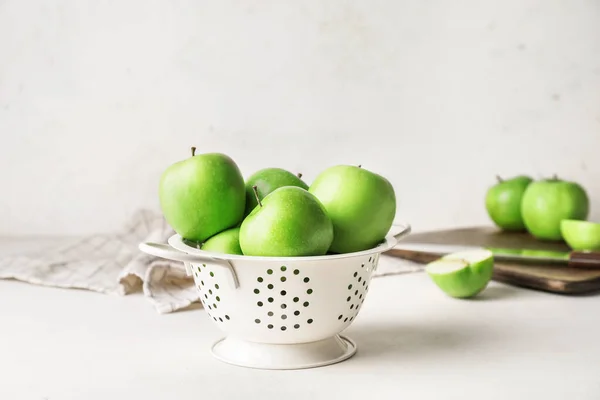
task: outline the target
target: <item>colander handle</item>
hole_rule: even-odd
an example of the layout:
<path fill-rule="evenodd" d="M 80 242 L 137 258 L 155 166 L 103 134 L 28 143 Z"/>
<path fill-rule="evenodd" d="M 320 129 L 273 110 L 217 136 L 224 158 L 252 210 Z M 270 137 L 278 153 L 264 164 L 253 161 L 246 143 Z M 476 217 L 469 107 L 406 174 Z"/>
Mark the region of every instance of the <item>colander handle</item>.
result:
<path fill-rule="evenodd" d="M 194 255 L 179 251 L 166 244 L 149 242 L 144 242 L 139 244 L 139 249 L 148 254 L 158 257 L 175 261 L 179 261 L 184 263 L 188 276 L 192 275 L 189 263 L 205 263 L 216 264 L 221 266 L 228 270 L 231 285 L 235 288 L 239 288 L 239 282 L 235 271 L 228 260 L 227 260 L 204 256 Z"/>
<path fill-rule="evenodd" d="M 409 224 L 393 224 L 392 227 L 391 232 L 392 230 L 392 235 L 396 240 L 400 240 L 403 237 L 407 235 L 411 232 L 411 225 Z"/>

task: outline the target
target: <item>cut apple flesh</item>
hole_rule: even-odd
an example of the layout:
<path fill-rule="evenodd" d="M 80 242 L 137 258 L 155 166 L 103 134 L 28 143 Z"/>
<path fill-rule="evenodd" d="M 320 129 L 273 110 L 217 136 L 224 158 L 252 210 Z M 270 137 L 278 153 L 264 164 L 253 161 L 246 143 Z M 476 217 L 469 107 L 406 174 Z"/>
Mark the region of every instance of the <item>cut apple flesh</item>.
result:
<path fill-rule="evenodd" d="M 483 261 L 493 256 L 492 252 L 488 250 L 474 250 L 470 251 L 465 251 L 453 253 L 443 256 L 440 260 L 460 260 L 469 264 L 472 264 Z"/>
<path fill-rule="evenodd" d="M 588 221 L 580 220 L 563 220 L 561 223 L 561 234 L 566 242 L 573 250 L 582 251 L 595 251 L 600 250 L 600 224 Z"/>
<path fill-rule="evenodd" d="M 428 265 L 427 269 L 429 273 L 442 274 L 447 274 L 455 272 L 469 267 L 469 264 L 466 262 L 458 260 L 447 260 L 441 259 L 436 261 L 435 261 Z"/>

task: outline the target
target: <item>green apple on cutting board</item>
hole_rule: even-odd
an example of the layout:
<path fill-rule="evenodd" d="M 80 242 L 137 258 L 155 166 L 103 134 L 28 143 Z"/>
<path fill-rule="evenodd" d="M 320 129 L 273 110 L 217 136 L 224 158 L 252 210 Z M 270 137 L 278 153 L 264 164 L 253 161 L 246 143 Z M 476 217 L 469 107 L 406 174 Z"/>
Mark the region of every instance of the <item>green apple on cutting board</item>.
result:
<path fill-rule="evenodd" d="M 245 189 L 246 187 L 246 208 L 245 215 L 248 215 L 258 204 L 256 195 L 255 195 L 253 187 L 256 186 L 258 194 L 258 198 L 261 200 L 275 189 L 286 186 L 296 186 L 304 189 L 308 189 L 308 185 L 301 179 L 302 174 L 295 175 L 288 171 L 281 168 L 265 168 L 256 172 L 247 179 Z"/>
<path fill-rule="evenodd" d="M 344 165 L 336 165 L 325 170 L 318 175 L 310 186 L 308 191 L 317 197 L 324 206 L 333 223 L 334 229 L 334 235 L 333 242 L 329 251 L 333 253 L 346 253 L 360 251 L 374 247 L 383 240 L 390 229 L 394 219 L 396 210 L 396 198 L 394 189 L 390 182 L 382 176 L 358 166 Z"/>
<path fill-rule="evenodd" d="M 456 298 L 471 298 L 482 292 L 487 286 L 492 277 L 494 265 L 494 260 L 493 253 L 488 250 L 474 250 L 448 254 L 426 265 L 425 271 L 428 275 L 439 288 L 449 296 Z"/>
<path fill-rule="evenodd" d="M 262 199 L 257 199 L 258 205 L 244 220 L 240 228 L 240 245 L 244 255 L 259 256 L 315 256 L 327 254 L 334 237 L 334 231 L 332 222 L 323 206 L 316 197 L 303 188 L 292 186 L 287 186 L 276 189 Z M 258 198 L 257 188 L 254 187 L 255 194 Z"/>
<path fill-rule="evenodd" d="M 209 153 L 196 155 L 192 146 L 192 156 L 168 167 L 161 176 L 159 186 L 159 196 L 161 208 L 165 218 L 172 228 L 185 239 L 201 243 L 210 237 L 239 223 L 243 218 L 245 207 L 245 188 L 243 176 L 235 162 L 227 155 L 219 153 Z"/>
<path fill-rule="evenodd" d="M 217 234 L 205 241 L 201 248 L 202 250 L 219 253 L 243 255 L 239 241 L 239 234 L 240 230 L 239 226 L 234 228 L 228 229 Z"/>
<path fill-rule="evenodd" d="M 528 176 L 520 175 L 508 179 L 504 179 L 497 177 L 498 182 L 488 189 L 485 199 L 485 203 L 488 214 L 494 223 L 500 228 L 507 231 L 525 231 L 525 225 L 522 217 L 521 208 L 521 204 L 523 196 L 527 188 L 533 179 Z"/>
<path fill-rule="evenodd" d="M 521 211 L 525 225 L 530 234 L 536 238 L 542 240 L 558 241 L 562 239 L 561 226 L 561 221 L 567 219 L 586 220 L 589 212 L 589 198 L 583 187 L 577 183 L 560 179 L 555 177 L 534 182 L 529 185 L 524 193 L 521 205 Z"/>

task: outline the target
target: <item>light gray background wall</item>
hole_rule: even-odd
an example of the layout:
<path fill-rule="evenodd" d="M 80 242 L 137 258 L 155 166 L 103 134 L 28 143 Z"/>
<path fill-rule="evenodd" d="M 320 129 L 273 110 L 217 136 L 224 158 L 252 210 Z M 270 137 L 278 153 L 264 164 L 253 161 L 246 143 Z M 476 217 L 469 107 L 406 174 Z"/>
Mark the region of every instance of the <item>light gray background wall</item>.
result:
<path fill-rule="evenodd" d="M 361 164 L 388 177 L 398 190 L 398 220 L 409 220 L 417 230 L 488 222 L 483 203 L 484 192 L 496 173 L 507 175 L 526 173 L 538 177 L 554 174 L 583 183 L 594 199 L 592 218 L 600 219 L 600 3 L 592 0 L 334 1 L 68 0 L 35 1 L 5 0 L 0 2 L 0 234 L 71 234 L 117 230 L 138 207 L 157 208 L 157 183 L 160 172 L 169 164 L 188 155 L 188 146 L 197 145 L 200 152 L 224 151 L 236 159 L 246 176 L 262 167 L 277 166 L 303 172 L 309 182 L 320 170 L 337 163 Z"/>

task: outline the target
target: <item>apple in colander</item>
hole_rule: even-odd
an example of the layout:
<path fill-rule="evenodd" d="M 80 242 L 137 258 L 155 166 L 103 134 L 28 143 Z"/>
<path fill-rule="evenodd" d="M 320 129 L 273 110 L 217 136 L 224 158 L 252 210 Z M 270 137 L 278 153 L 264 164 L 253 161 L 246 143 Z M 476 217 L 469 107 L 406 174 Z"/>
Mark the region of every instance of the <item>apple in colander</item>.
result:
<path fill-rule="evenodd" d="M 245 215 L 248 215 L 258 204 L 257 199 L 264 199 L 264 197 L 279 187 L 290 186 L 295 186 L 308 189 L 308 185 L 301 179 L 302 174 L 296 175 L 286 170 L 279 168 L 265 168 L 256 172 L 249 177 L 246 182 L 246 208 Z M 254 191 L 254 186 L 256 186 L 257 196 Z"/>
<path fill-rule="evenodd" d="M 326 169 L 317 176 L 309 188 L 309 192 L 315 195 L 324 206 L 334 225 L 334 239 L 330 249 L 330 253 L 350 253 L 370 249 L 378 245 L 388 233 L 395 217 L 396 209 L 396 198 L 394 189 L 391 183 L 384 177 L 359 166 L 343 165 L 338 165 Z"/>
<path fill-rule="evenodd" d="M 325 209 L 316 197 L 303 188 L 295 186 L 286 186 L 274 190 L 262 199 L 257 198 L 258 206 L 245 218 L 240 227 L 240 246 L 244 255 L 257 256 L 273 256 L 278 257 L 293 256 L 317 256 L 326 254 L 333 240 L 333 225 Z M 258 198 L 257 187 L 253 188 Z"/>
<path fill-rule="evenodd" d="M 173 229 L 185 239 L 200 243 L 216 234 L 239 224 L 243 218 L 245 207 L 245 184 L 242 174 L 235 162 L 228 155 L 217 153 L 194 154 L 196 149 L 192 146 L 192 156 L 168 167 L 161 176 L 159 186 L 159 197 L 161 209 L 166 220 Z"/>
<path fill-rule="evenodd" d="M 239 242 L 239 237 L 240 227 L 234 227 L 221 232 L 213 236 L 204 242 L 201 248 L 203 250 L 217 253 L 232 254 L 243 255 Z"/>

